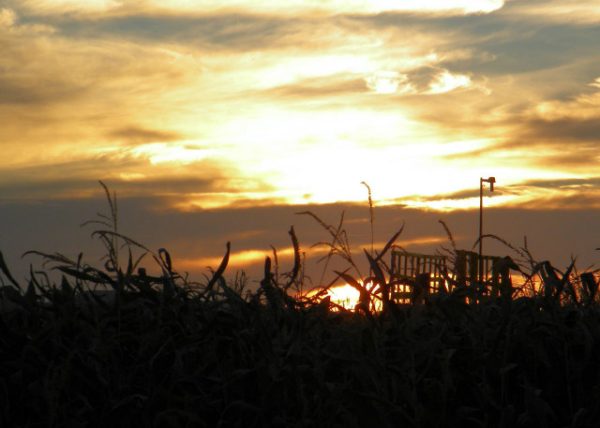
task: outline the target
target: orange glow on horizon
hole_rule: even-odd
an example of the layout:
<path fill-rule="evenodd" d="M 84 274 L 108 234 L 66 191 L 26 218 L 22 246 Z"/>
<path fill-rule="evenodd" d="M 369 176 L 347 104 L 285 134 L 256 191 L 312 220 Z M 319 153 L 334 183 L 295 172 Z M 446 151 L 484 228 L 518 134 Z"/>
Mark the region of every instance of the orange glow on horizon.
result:
<path fill-rule="evenodd" d="M 229 267 L 241 269 L 247 268 L 253 265 L 261 265 L 267 256 L 273 258 L 273 254 L 272 250 L 255 248 L 238 251 L 232 251 L 230 255 Z M 223 256 L 214 256 L 216 257 L 178 258 L 178 269 L 203 269 L 208 267 L 215 268 L 221 263 Z M 397 239 L 396 244 L 403 247 L 412 246 L 427 246 L 443 244 L 447 242 L 447 237 L 441 232 L 439 236 L 424 236 L 412 238 L 402 238 L 402 235 Z M 277 249 L 277 256 L 280 262 L 288 263 L 293 259 L 294 253 L 293 247 L 289 246 Z M 329 248 L 322 246 L 301 248 L 308 258 L 313 257 L 319 257 L 328 253 Z M 365 244 L 357 246 L 355 250 L 358 257 L 363 257 L 363 250 L 370 250 L 370 244 Z M 387 242 L 382 241 L 378 241 L 373 243 L 375 248 L 383 248 Z"/>
<path fill-rule="evenodd" d="M 329 288 L 325 294 L 320 298 L 323 299 L 329 297 L 331 302 L 347 310 L 354 311 L 359 303 L 360 297 L 360 291 L 348 284 L 341 284 Z M 370 310 L 380 311 L 382 307 L 381 301 L 376 297 L 372 295 L 370 305 Z M 321 288 L 312 289 L 308 294 L 309 297 L 314 296 L 322 290 Z M 372 292 L 372 284 L 367 282 L 366 288 Z M 337 310 L 334 305 L 333 311 Z M 362 284 L 362 280 L 358 282 Z"/>

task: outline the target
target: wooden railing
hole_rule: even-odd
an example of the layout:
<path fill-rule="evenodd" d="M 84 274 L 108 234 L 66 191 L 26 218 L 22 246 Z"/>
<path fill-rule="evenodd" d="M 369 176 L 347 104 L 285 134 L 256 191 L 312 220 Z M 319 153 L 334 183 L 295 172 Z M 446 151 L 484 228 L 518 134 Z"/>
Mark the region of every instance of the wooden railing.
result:
<path fill-rule="evenodd" d="M 446 287 L 445 280 L 445 274 L 447 270 L 447 257 L 440 255 L 432 255 L 397 251 L 393 251 L 391 264 L 392 280 L 393 285 L 391 297 L 394 302 L 405 304 L 412 303 L 416 303 L 424 299 L 425 296 L 431 292 L 438 292 L 441 287 Z"/>
<path fill-rule="evenodd" d="M 448 257 L 441 255 L 435 255 L 404 252 L 406 251 L 392 251 L 391 270 L 392 284 L 391 299 L 398 303 L 405 304 L 422 302 L 427 294 L 443 291 L 450 291 L 457 286 L 479 286 L 481 292 L 485 294 L 489 292 L 498 294 L 502 288 L 511 287 L 509 264 L 503 262 L 505 258 L 495 256 L 483 255 L 480 260 L 478 253 L 464 250 L 457 250 L 453 269 L 448 269 Z"/>

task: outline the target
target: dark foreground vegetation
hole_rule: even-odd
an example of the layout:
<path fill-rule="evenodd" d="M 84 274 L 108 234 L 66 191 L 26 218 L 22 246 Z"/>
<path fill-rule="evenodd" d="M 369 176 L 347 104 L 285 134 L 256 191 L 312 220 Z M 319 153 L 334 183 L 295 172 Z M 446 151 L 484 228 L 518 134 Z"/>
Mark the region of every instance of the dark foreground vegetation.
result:
<path fill-rule="evenodd" d="M 269 258 L 265 264 L 265 275 L 258 288 L 250 289 L 243 275 L 226 282 L 223 276 L 229 256 L 229 248 L 220 266 L 201 283 L 193 283 L 176 273 L 165 249 L 155 254 L 118 233 L 115 206 L 111 215 L 99 220 L 96 235 L 108 252 L 102 269 L 56 254 L 45 254 L 47 271 L 31 271 L 28 284 L 18 284 L 1 258 L 0 327 L 0 426 L 5 427 L 197 427 L 300 427 L 597 427 L 600 420 L 600 310 L 596 294 L 598 283 L 592 272 L 575 275 L 573 265 L 563 274 L 547 264 L 536 264 L 529 275 L 541 278 L 541 287 L 526 293 L 516 288 L 498 293 L 480 288 L 455 285 L 417 305 L 399 305 L 389 299 L 391 282 L 382 259 L 392 242 L 379 253 L 369 254 L 374 291 L 363 287 L 360 311 L 333 311 L 329 300 L 295 294 L 302 280 L 299 252 L 290 273 L 277 276 Z M 151 276 L 134 256 L 140 250 L 159 267 L 160 273 Z M 370 311 L 369 299 L 383 300 L 383 312 Z M 343 243 L 332 228 L 333 250 Z M 299 248 L 292 229 L 293 246 Z M 61 273 L 55 281 L 50 271 Z"/>

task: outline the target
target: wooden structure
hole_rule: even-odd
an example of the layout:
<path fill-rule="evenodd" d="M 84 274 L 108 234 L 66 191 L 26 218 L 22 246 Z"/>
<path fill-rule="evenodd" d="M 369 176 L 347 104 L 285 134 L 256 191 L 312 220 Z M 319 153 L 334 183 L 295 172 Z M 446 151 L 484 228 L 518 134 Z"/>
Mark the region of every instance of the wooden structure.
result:
<path fill-rule="evenodd" d="M 496 273 L 494 268 L 503 257 L 482 255 L 481 260 L 481 272 L 479 272 L 480 261 L 478 253 L 464 250 L 458 250 L 456 253 L 456 258 L 454 272 L 456 282 L 461 285 L 470 285 L 476 282 L 484 284 L 490 284 L 494 281 L 494 277 Z"/>
<path fill-rule="evenodd" d="M 517 268 L 510 258 L 485 255 L 481 257 L 481 265 L 478 253 L 464 250 L 457 250 L 453 268 L 449 270 L 448 257 L 441 255 L 436 255 L 413 253 L 395 250 L 391 257 L 391 276 L 392 282 L 391 299 L 399 304 L 422 303 L 428 294 L 451 291 L 456 286 L 478 287 L 480 293 L 485 294 L 491 293 L 495 295 L 511 293 L 512 287 L 510 275 L 510 268 Z"/>
<path fill-rule="evenodd" d="M 391 292 L 391 299 L 400 304 L 417 303 L 424 299 L 425 296 L 431 292 L 439 292 L 441 287 L 446 288 L 447 257 L 442 255 L 432 255 L 399 251 L 392 251 L 391 269 L 393 286 Z"/>

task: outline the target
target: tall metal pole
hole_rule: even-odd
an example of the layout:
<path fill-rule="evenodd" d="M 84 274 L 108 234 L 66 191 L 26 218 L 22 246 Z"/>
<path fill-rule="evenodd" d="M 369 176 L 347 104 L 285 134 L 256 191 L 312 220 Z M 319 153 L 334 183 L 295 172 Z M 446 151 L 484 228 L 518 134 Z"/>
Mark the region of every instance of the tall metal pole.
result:
<path fill-rule="evenodd" d="M 484 279 L 483 267 L 482 250 L 483 222 L 483 183 L 485 182 L 490 184 L 490 191 L 493 192 L 494 191 L 495 177 L 491 177 L 485 178 L 480 177 L 480 201 L 479 224 L 479 243 L 478 266 L 478 278 L 481 283 L 483 283 Z"/>
<path fill-rule="evenodd" d="M 483 283 L 483 273 L 482 246 L 483 224 L 483 185 L 484 179 L 480 177 L 480 198 L 479 221 L 479 240 L 478 263 L 478 280 Z"/>

